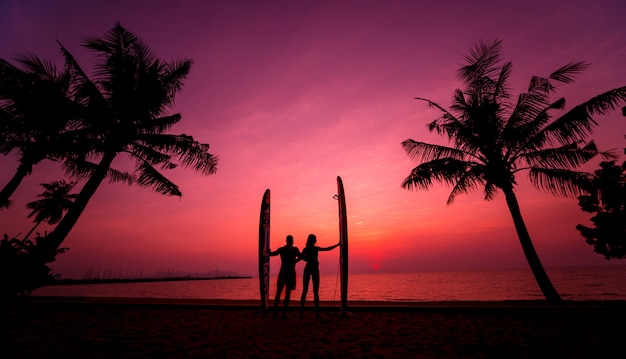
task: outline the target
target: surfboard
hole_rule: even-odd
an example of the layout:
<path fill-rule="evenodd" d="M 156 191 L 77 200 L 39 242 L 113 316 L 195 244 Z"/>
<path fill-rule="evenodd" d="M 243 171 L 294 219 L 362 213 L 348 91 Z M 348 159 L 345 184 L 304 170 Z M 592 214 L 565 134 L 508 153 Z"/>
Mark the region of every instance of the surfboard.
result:
<path fill-rule="evenodd" d="M 341 177 L 338 175 L 337 180 L 338 194 L 339 226 L 340 250 L 340 281 L 341 303 L 341 311 L 342 315 L 348 314 L 347 306 L 348 286 L 348 231 L 346 209 L 345 195 L 343 183 Z"/>
<path fill-rule="evenodd" d="M 258 259 L 261 308 L 263 311 L 267 311 L 269 306 L 270 262 L 269 250 L 270 246 L 270 190 L 266 188 L 261 204 L 260 210 L 259 233 Z"/>

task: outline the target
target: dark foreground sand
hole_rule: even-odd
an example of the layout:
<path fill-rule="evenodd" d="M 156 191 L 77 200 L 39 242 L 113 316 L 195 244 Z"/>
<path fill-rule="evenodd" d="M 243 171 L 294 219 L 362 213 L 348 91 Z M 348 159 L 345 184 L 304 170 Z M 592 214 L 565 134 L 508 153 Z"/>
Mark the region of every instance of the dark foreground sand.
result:
<path fill-rule="evenodd" d="M 626 302 L 569 303 L 559 307 L 551 307 L 541 302 L 468 302 L 404 304 L 400 303 L 350 303 L 350 316 L 340 316 L 336 303 L 324 303 L 318 320 L 308 306 L 301 320 L 295 306 L 285 320 L 281 314 L 261 313 L 254 302 L 241 302 L 190 300 L 136 300 L 104 298 L 94 300 L 83 298 L 32 298 L 2 305 L 0 309 L 0 358 L 335 358 L 626 358 Z"/>

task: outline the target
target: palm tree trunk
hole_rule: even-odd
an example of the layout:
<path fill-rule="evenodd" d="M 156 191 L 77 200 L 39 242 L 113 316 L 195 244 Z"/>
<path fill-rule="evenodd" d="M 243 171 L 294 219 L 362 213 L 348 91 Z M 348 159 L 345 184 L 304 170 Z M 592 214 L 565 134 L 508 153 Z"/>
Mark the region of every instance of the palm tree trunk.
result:
<path fill-rule="evenodd" d="M 32 170 L 32 165 L 28 164 L 20 163 L 14 175 L 10 180 L 0 192 L 0 208 L 4 207 L 8 207 L 9 200 L 12 195 L 16 190 L 22 181 Z"/>
<path fill-rule="evenodd" d="M 558 304 L 563 301 L 548 277 L 536 252 L 528 231 L 523 219 L 516 196 L 512 188 L 503 189 L 508 207 L 512 216 L 515 227 L 525 256 L 539 287 L 546 299 L 551 304 Z"/>
<path fill-rule="evenodd" d="M 71 207 L 54 229 L 47 237 L 47 243 L 57 249 L 58 249 L 78 220 L 93 195 L 106 176 L 111 164 L 117 152 L 106 153 L 100 162 L 81 190 Z"/>
<path fill-rule="evenodd" d="M 38 221 L 25 236 L 24 239 L 24 240 L 28 239 L 28 238 L 40 224 L 43 221 Z"/>

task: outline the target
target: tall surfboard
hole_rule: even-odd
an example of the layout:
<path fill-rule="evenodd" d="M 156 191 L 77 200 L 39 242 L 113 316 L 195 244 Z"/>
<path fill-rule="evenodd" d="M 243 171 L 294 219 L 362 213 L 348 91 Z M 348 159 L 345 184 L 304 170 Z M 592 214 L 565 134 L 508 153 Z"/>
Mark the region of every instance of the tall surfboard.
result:
<path fill-rule="evenodd" d="M 266 188 L 261 204 L 260 210 L 259 233 L 258 259 L 261 308 L 264 312 L 269 308 L 270 261 L 269 251 L 270 245 L 270 190 Z"/>
<path fill-rule="evenodd" d="M 338 194 L 339 224 L 340 252 L 340 280 L 341 302 L 341 312 L 343 316 L 348 313 L 347 308 L 348 278 L 348 231 L 346 209 L 346 204 L 343 183 L 339 175 L 337 179 Z"/>

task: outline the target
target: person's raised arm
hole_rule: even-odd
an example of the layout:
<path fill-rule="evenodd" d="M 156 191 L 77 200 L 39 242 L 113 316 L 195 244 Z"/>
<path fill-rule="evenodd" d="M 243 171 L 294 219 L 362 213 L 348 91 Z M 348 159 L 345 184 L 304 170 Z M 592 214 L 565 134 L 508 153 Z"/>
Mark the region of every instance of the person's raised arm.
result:
<path fill-rule="evenodd" d="M 338 243 L 334 245 L 329 247 L 321 247 L 317 250 L 322 251 L 329 251 L 339 246 L 341 244 L 339 243 Z"/>

